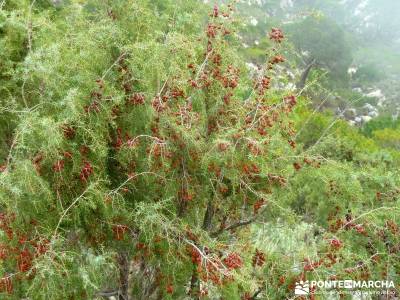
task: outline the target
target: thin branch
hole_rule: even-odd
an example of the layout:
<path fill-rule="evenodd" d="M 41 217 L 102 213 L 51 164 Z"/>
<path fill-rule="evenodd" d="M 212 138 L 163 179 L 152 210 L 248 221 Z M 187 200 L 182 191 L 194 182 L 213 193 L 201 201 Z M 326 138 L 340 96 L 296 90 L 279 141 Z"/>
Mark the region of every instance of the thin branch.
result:
<path fill-rule="evenodd" d="M 223 269 L 222 269 L 211 259 L 199 249 L 199 247 L 190 241 L 186 239 L 184 239 L 184 241 L 196 249 L 196 250 L 205 261 L 207 261 L 215 267 L 215 269 L 219 271 L 222 275 L 226 276 L 229 272 L 229 270 L 222 264 Z"/>
<path fill-rule="evenodd" d="M 241 180 L 241 183 L 252 193 L 257 196 L 261 198 L 265 197 L 264 195 L 258 192 L 253 189 L 243 180 Z M 290 210 L 279 205 L 277 202 L 270 199 L 268 199 L 268 202 L 273 204 L 282 210 L 286 211 L 287 213 L 292 214 L 292 212 Z"/>
<path fill-rule="evenodd" d="M 357 220 L 358 220 L 368 215 L 380 210 L 400 210 L 400 208 L 398 207 L 380 207 L 366 212 L 351 220 L 347 222 L 340 227 L 341 230 L 345 228 L 349 225 Z"/>
<path fill-rule="evenodd" d="M 205 59 L 200 67 L 200 68 L 195 78 L 196 83 L 197 82 L 200 76 L 203 71 L 210 56 L 213 52 L 213 50 L 211 51 L 209 51 L 206 56 Z"/>
<path fill-rule="evenodd" d="M 116 60 L 103 74 L 101 79 L 104 80 L 105 78 L 108 74 L 120 61 L 123 57 L 127 55 L 126 51 L 125 53 L 124 51 Z"/>
<path fill-rule="evenodd" d="M 142 173 L 135 174 L 131 176 L 129 176 L 127 180 L 124 181 L 120 186 L 113 190 L 108 193 L 108 197 L 109 196 L 116 193 L 125 186 L 128 182 L 137 177 L 143 175 L 149 174 L 157 176 L 163 179 L 165 179 L 166 178 L 162 176 L 157 174 L 158 173 L 150 172 L 140 172 Z"/>
<path fill-rule="evenodd" d="M 210 56 L 213 52 L 214 51 L 209 51 L 211 52 L 208 52 L 205 58 L 205 59 L 199 69 L 197 73 L 194 81 L 197 82 L 199 79 L 201 74 L 207 63 Z M 187 98 L 187 102 L 190 104 L 192 101 L 192 96 L 194 95 L 192 95 Z"/>
<path fill-rule="evenodd" d="M 159 92 L 158 91 L 157 96 L 161 96 L 161 95 L 166 87 L 168 82 L 170 78 L 169 76 L 165 81 Z"/>
<path fill-rule="evenodd" d="M 297 138 L 306 126 L 311 120 L 314 115 L 315 115 L 317 111 L 321 111 L 320 110 L 325 103 L 329 100 L 329 96 L 332 95 L 333 92 L 330 92 L 325 98 L 312 113 L 306 120 L 303 125 L 297 132 L 294 138 L 294 140 L 297 140 Z"/>
<path fill-rule="evenodd" d="M 33 0 L 30 6 L 29 5 L 29 10 L 27 24 L 28 42 L 28 50 L 31 51 L 32 49 L 32 34 L 33 36 L 32 29 L 32 9 L 36 1 L 37 0 Z"/>
<path fill-rule="evenodd" d="M 232 230 L 237 228 L 240 227 L 248 225 L 256 221 L 257 217 L 257 216 L 254 217 L 247 220 L 242 220 L 232 224 L 226 227 L 220 228 L 219 230 L 212 233 L 211 234 L 212 237 L 216 237 L 220 235 L 222 232 Z"/>
<path fill-rule="evenodd" d="M 27 79 L 26 75 L 25 77 L 24 75 L 24 80 L 22 85 L 21 88 L 21 95 L 26 109 L 27 107 L 28 109 L 28 105 L 25 95 L 25 86 Z"/>
<path fill-rule="evenodd" d="M 96 294 L 97 296 L 106 298 L 114 296 L 118 296 L 119 294 L 119 290 L 115 290 L 111 291 L 105 291 L 99 292 Z"/>
<path fill-rule="evenodd" d="M 162 140 L 158 138 L 153 136 L 147 135 L 142 134 L 137 136 L 131 140 L 129 140 L 129 141 L 130 144 L 134 144 L 137 139 L 144 137 L 154 140 L 160 144 L 165 144 L 167 143 Z M 126 143 L 128 143 L 127 141 Z"/>
<path fill-rule="evenodd" d="M 83 199 L 83 197 L 89 189 L 89 187 L 87 187 L 83 193 L 73 201 L 70 205 L 63 213 L 59 220 L 53 235 L 54 239 L 55 238 L 57 234 L 57 232 L 61 224 L 61 223 L 68 212 L 82 197 Z"/>
<path fill-rule="evenodd" d="M 14 138 L 10 147 L 8 156 L 7 157 L 6 166 L 8 169 L 12 158 L 12 152 L 17 142 L 17 140 L 19 132 L 17 132 Z"/>
<path fill-rule="evenodd" d="M 264 287 L 260 287 L 253 295 L 250 299 L 251 300 L 256 300 L 256 299 L 261 292 L 266 288 Z"/>

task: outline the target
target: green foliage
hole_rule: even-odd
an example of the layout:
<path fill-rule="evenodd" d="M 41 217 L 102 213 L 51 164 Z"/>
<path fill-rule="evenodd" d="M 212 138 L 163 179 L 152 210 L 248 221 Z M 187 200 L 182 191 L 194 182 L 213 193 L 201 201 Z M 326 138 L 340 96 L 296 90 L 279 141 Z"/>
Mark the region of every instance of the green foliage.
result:
<path fill-rule="evenodd" d="M 382 115 L 374 119 L 367 123 L 361 128 L 361 132 L 366 136 L 368 137 L 372 137 L 374 133 L 374 131 L 381 130 L 386 129 L 384 128 L 394 129 L 399 128 L 400 122 L 400 120 L 395 120 L 390 116 L 386 115 Z"/>
<path fill-rule="evenodd" d="M 378 66 L 372 64 L 368 64 L 366 65 L 362 65 L 358 68 L 356 74 L 355 72 L 354 78 L 355 80 L 365 84 L 366 83 L 375 83 L 383 79 L 384 75 L 382 71 Z"/>
<path fill-rule="evenodd" d="M 384 128 L 386 129 L 376 130 L 373 133 L 374 139 L 376 140 L 378 144 L 382 146 L 382 147 L 393 148 L 398 150 L 400 146 L 400 130 L 396 130 L 389 128 Z"/>
<path fill-rule="evenodd" d="M 288 32 L 292 41 L 300 53 L 305 51 L 307 54 L 307 64 L 313 60 L 320 66 L 328 69 L 331 73 L 332 78 L 343 85 L 347 80 L 347 70 L 352 61 L 352 52 L 344 32 L 335 22 L 327 17 L 321 16 L 315 16 L 311 15 L 302 20 L 286 26 Z"/>
<path fill-rule="evenodd" d="M 295 281 L 335 275 L 339 278 L 379 278 L 383 266 L 392 280 L 398 279 L 398 242 L 399 172 L 398 131 L 372 127 L 366 136 L 331 115 L 309 110 L 307 101 L 279 88 L 283 81 L 274 77 L 277 66 L 269 60 L 285 50 L 280 30 L 274 29 L 263 43 L 268 56 L 255 77 L 247 68 L 237 31 L 239 18 L 234 6 L 208 7 L 194 0 L 146 0 L 86 1 L 73 0 L 55 4 L 50 1 L 7 1 L 1 10 L 0 42 L 4 49 L 0 71 L 1 90 L 0 157 L 0 297 L 6 299 L 94 299 L 113 294 L 121 299 L 265 299 L 291 298 Z M 309 51 L 334 72 L 344 72 L 349 56 L 335 63 L 328 58 L 348 53 L 342 32 L 325 19 L 317 20 L 306 18 L 302 24 L 310 35 Z M 330 38 L 338 39 L 329 53 L 323 53 L 311 42 L 319 36 L 326 47 Z M 248 50 L 260 62 L 260 52 Z"/>
<path fill-rule="evenodd" d="M 357 129 L 349 125 L 344 121 L 336 117 L 316 112 L 312 112 L 306 109 L 299 110 L 299 118 L 297 121 L 297 141 L 303 144 L 306 149 L 318 146 L 317 154 L 319 153 L 326 157 L 342 160 L 352 160 L 354 154 L 360 152 L 372 153 L 378 150 L 378 149 L 373 140 L 369 139 L 358 133 Z"/>
<path fill-rule="evenodd" d="M 375 107 L 376 107 L 378 103 L 378 99 L 373 97 L 369 97 L 365 96 L 359 92 L 348 89 L 337 89 L 336 91 L 340 97 L 340 98 L 344 99 L 343 104 L 342 106 L 335 106 L 338 107 L 353 107 L 361 109 L 367 104 L 369 104 Z"/>

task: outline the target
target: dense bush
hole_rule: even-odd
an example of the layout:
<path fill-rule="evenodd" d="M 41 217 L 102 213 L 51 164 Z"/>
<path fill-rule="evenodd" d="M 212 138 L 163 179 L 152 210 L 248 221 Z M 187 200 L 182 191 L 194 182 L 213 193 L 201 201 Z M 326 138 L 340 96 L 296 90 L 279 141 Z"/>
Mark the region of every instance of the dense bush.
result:
<path fill-rule="evenodd" d="M 195 0 L 85 1 L 66 2 L 28 1 L 8 1 L 1 9 L 1 44 L 5 49 L 0 67 L 1 95 L 1 124 L 0 215 L 0 290 L 4 299 L 94 299 L 113 295 L 123 299 L 282 299 L 292 297 L 295 281 L 320 277 L 351 278 L 399 278 L 398 156 L 381 149 L 371 140 L 331 117 L 308 111 L 305 100 L 278 88 L 272 71 L 284 60 L 280 53 L 285 44 L 281 29 L 272 29 L 268 37 L 272 46 L 267 51 L 267 62 L 252 76 L 240 54 L 240 40 L 236 30 L 237 12 L 232 5 L 209 8 Z M 282 244 L 273 249 L 274 239 L 288 234 L 288 245 L 304 233 L 308 236 L 298 242 L 298 251 L 291 253 Z M 275 234 L 260 235 L 262 228 Z"/>
<path fill-rule="evenodd" d="M 396 120 L 392 118 L 392 116 L 387 115 L 383 115 L 373 119 L 373 120 L 367 123 L 361 128 L 361 132 L 366 136 L 368 137 L 372 137 L 374 133 L 374 131 L 386 129 L 385 128 L 395 129 L 400 127 L 400 120 L 398 119 Z"/>

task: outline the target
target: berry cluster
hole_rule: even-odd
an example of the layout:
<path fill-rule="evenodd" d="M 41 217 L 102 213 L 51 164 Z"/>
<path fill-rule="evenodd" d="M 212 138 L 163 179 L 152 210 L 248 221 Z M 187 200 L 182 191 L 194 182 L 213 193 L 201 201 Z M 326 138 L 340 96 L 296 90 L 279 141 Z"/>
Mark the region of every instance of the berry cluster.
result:
<path fill-rule="evenodd" d="M 93 168 L 90 162 L 86 161 L 85 163 L 84 161 L 84 165 L 81 170 L 80 174 L 80 178 L 82 182 L 87 182 L 88 178 L 93 174 Z"/>
<path fill-rule="evenodd" d="M 34 269 L 33 267 L 34 259 L 46 253 L 49 248 L 49 241 L 35 237 L 34 233 L 36 229 L 37 222 L 33 220 L 29 223 L 32 225 L 32 229 L 29 235 L 13 228 L 12 225 L 15 219 L 15 215 L 11 214 L 0 213 L 0 228 L 5 234 L 8 240 L 8 243 L 0 245 L 0 260 L 12 266 L 13 264 L 15 270 L 22 273 L 14 277 L 6 274 L 0 278 L 0 292 L 6 292 L 10 294 L 13 293 L 13 280 L 21 281 L 25 279 L 30 280 L 34 275 Z"/>
<path fill-rule="evenodd" d="M 261 267 L 265 264 L 266 258 L 264 253 L 257 249 L 256 248 L 256 253 L 254 255 L 252 259 L 252 263 L 253 267 L 259 266 Z"/>
<path fill-rule="evenodd" d="M 269 34 L 270 39 L 278 43 L 281 43 L 284 39 L 284 35 L 281 29 L 277 28 L 272 28 L 271 32 Z"/>
<path fill-rule="evenodd" d="M 227 257 L 223 259 L 224 264 L 229 268 L 227 269 L 237 269 L 241 267 L 242 267 L 243 263 L 242 259 L 239 254 L 235 253 L 237 252 L 231 252 L 233 253 L 229 253 Z"/>
<path fill-rule="evenodd" d="M 124 239 L 125 234 L 128 230 L 129 228 L 127 226 L 119 224 L 112 226 L 112 230 L 114 235 L 114 239 L 119 241 Z"/>

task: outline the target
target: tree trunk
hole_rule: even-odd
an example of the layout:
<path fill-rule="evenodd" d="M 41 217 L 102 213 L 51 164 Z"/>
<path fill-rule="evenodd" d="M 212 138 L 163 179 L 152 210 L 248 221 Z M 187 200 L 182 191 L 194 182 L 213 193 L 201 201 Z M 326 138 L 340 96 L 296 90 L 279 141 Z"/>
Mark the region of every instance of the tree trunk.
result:
<path fill-rule="evenodd" d="M 315 59 L 311 59 L 313 60 L 307 65 L 305 69 L 302 73 L 300 80 L 297 84 L 297 88 L 298 90 L 302 90 L 305 86 L 307 79 L 312 68 L 315 64 L 316 60 Z"/>
<path fill-rule="evenodd" d="M 118 254 L 119 275 L 119 300 L 128 300 L 130 299 L 129 294 L 129 282 L 130 262 L 127 253 L 123 252 Z"/>
<path fill-rule="evenodd" d="M 214 207 L 212 201 L 213 200 L 211 197 L 210 200 L 208 202 L 206 211 L 204 216 L 203 223 L 203 227 L 202 225 L 203 230 L 208 231 L 210 231 L 214 214 Z"/>
<path fill-rule="evenodd" d="M 197 266 L 195 265 L 193 265 L 192 278 L 191 276 L 190 285 L 190 295 L 192 300 L 199 300 L 200 298 L 200 294 L 199 279 L 198 275 Z"/>

